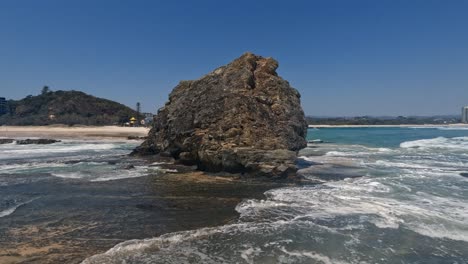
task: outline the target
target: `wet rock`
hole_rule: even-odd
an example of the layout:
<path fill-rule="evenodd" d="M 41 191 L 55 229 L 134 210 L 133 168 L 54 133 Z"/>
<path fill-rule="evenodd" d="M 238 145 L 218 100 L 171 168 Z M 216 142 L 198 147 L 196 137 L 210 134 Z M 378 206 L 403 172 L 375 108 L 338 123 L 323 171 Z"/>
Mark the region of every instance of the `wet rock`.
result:
<path fill-rule="evenodd" d="M 127 170 L 135 169 L 135 166 L 130 164 L 126 165 L 121 168 Z"/>
<path fill-rule="evenodd" d="M 160 208 L 162 207 L 154 204 L 137 204 L 136 207 L 143 210 L 160 210 L 164 208 Z"/>
<path fill-rule="evenodd" d="M 0 144 L 9 144 L 14 142 L 14 139 L 0 139 Z"/>
<path fill-rule="evenodd" d="M 133 154 L 170 156 L 187 165 L 197 165 L 198 169 L 214 172 L 223 171 L 235 173 L 244 173 L 250 176 L 283 177 L 291 176 L 297 171 L 295 164 L 297 151 L 307 146 L 305 138 L 307 127 L 303 111 L 300 104 L 300 94 L 275 72 L 279 64 L 273 58 L 265 58 L 250 53 L 246 53 L 227 65 L 219 68 L 197 80 L 180 82 L 169 95 L 169 100 L 164 107 L 159 110 L 152 129 L 143 144 L 134 150 Z"/>
<path fill-rule="evenodd" d="M 24 145 L 29 144 L 51 144 L 59 142 L 61 142 L 60 140 L 48 139 L 26 139 L 24 140 L 18 140 L 17 139 L 16 144 Z"/>
<path fill-rule="evenodd" d="M 128 136 L 127 139 L 130 140 L 144 140 L 148 138 L 145 136 Z"/>
<path fill-rule="evenodd" d="M 467 177 L 468 179 L 468 172 L 464 173 L 460 173 L 460 176 L 465 177 Z"/>

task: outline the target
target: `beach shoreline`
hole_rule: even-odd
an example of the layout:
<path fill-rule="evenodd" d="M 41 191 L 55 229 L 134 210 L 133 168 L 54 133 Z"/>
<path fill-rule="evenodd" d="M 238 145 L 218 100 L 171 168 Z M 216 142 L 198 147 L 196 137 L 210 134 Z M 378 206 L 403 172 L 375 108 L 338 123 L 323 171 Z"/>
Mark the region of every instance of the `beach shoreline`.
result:
<path fill-rule="evenodd" d="M 75 126 L 54 125 L 50 126 L 0 126 L 0 138 L 13 138 L 36 137 L 43 138 L 66 139 L 85 139 L 126 138 L 130 136 L 135 137 L 142 137 L 146 136 L 151 128 L 143 127 L 131 127 L 109 126 Z"/>

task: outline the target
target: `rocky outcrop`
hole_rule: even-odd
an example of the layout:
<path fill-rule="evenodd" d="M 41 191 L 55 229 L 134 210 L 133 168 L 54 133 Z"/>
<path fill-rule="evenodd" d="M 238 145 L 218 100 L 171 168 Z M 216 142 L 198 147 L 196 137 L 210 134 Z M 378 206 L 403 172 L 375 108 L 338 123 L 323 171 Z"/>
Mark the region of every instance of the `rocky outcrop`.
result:
<path fill-rule="evenodd" d="M 196 165 L 199 169 L 213 172 L 222 171 L 237 173 L 246 173 L 252 176 L 286 177 L 295 175 L 296 169 L 295 163 L 297 151 L 307 146 L 305 139 L 307 127 L 303 111 L 300 104 L 300 94 L 275 72 L 279 63 L 271 58 L 265 58 L 250 53 L 246 53 L 227 65 L 217 69 L 198 80 L 180 82 L 169 95 L 169 100 L 164 107 L 159 110 L 152 129 L 143 144 L 134 150 L 133 154 L 170 156 L 187 165 Z"/>
<path fill-rule="evenodd" d="M 144 140 L 148 138 L 146 136 L 142 137 L 144 136 L 128 136 L 127 139 L 130 140 Z"/>
<path fill-rule="evenodd" d="M 59 142 L 61 142 L 60 140 L 48 139 L 26 139 L 24 140 L 18 140 L 17 139 L 16 144 L 24 145 L 31 144 L 51 144 Z"/>
<path fill-rule="evenodd" d="M 14 139 L 0 139 L 0 144 L 9 144 L 14 142 Z"/>

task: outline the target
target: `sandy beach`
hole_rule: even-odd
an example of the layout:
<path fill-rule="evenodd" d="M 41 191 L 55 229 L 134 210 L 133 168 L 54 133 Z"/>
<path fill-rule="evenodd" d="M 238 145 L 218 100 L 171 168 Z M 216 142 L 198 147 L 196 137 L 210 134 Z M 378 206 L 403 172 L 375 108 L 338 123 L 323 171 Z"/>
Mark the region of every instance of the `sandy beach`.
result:
<path fill-rule="evenodd" d="M 71 127 L 65 126 L 0 126 L 0 137 L 9 138 L 29 137 L 50 138 L 126 138 L 129 136 L 136 136 L 140 137 L 148 135 L 149 128 L 143 127 L 130 127 L 108 126 L 75 126 Z"/>

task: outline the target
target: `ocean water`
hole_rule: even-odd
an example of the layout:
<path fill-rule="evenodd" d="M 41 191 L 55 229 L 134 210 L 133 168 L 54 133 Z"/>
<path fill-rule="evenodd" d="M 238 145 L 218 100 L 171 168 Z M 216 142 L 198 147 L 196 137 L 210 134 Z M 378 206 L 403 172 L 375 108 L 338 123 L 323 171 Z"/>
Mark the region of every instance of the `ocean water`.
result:
<path fill-rule="evenodd" d="M 158 166 L 149 166 L 127 157 L 128 153 L 137 146 L 139 142 L 109 140 L 105 141 L 64 140 L 63 142 L 46 145 L 30 145 L 0 144 L 0 218 L 6 217 L 12 214 L 20 207 L 47 196 L 47 190 L 32 191 L 30 186 L 40 182 L 52 182 L 61 180 L 87 182 L 98 182 L 145 176 L 160 169 Z M 128 169 L 129 164 L 135 164 L 134 168 Z M 23 187 L 28 191 L 17 192 Z"/>
<path fill-rule="evenodd" d="M 468 263 L 468 154 L 468 128 L 326 128 L 309 130 L 308 139 L 322 139 L 327 143 L 313 144 L 300 152 L 300 175 L 320 184 L 275 189 L 265 192 L 265 199 L 247 199 L 236 206 L 240 216 L 237 222 L 222 226 L 167 234 L 142 240 L 132 240 L 121 243 L 104 253 L 87 259 L 82 263 Z"/>

